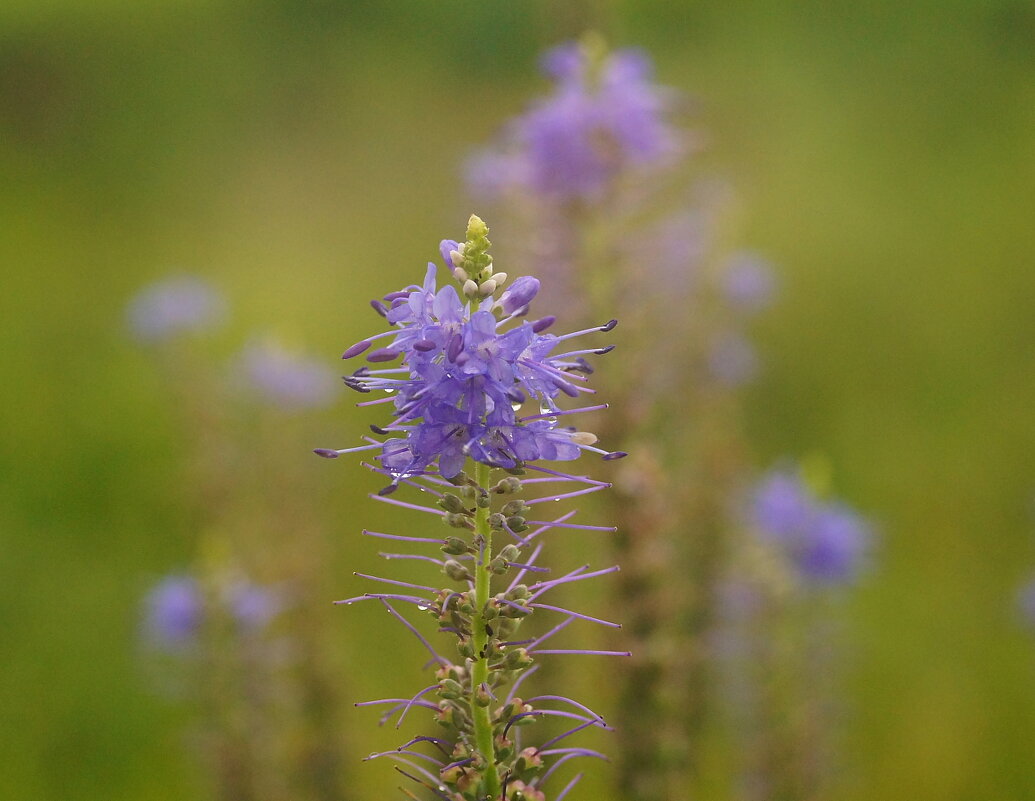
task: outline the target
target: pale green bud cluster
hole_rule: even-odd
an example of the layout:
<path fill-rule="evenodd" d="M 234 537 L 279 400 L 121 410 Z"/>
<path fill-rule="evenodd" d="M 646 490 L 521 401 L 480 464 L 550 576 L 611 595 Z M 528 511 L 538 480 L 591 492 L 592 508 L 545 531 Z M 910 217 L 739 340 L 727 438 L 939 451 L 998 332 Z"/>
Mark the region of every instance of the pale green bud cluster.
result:
<path fill-rule="evenodd" d="M 472 215 L 469 220 L 465 242 L 459 244 L 457 250 L 451 251 L 449 255 L 452 265 L 453 275 L 461 285 L 464 296 L 471 299 L 482 299 L 494 295 L 503 285 L 509 276 L 504 272 L 492 272 L 492 256 L 488 253 L 491 243 L 488 237 L 488 226 L 476 215 Z"/>

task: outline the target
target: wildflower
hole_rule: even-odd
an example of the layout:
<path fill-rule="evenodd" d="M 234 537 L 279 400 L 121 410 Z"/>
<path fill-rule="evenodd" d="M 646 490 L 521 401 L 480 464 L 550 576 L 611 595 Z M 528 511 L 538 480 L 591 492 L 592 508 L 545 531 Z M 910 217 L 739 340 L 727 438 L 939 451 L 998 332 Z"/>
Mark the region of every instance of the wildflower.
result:
<path fill-rule="evenodd" d="M 524 320 L 539 286 L 534 279 L 517 279 L 504 291 L 507 275 L 493 272 L 485 223 L 472 215 L 464 243 L 444 240 L 441 254 L 461 289 L 437 286 L 434 264 L 423 281 L 371 304 L 393 327 L 347 348 L 345 359 L 364 354 L 373 365 L 401 360 L 399 367 L 359 368 L 345 382 L 358 392 L 387 391 L 387 396 L 358 405 L 391 404 L 394 420 L 371 429 L 388 439 L 341 450 L 317 450 L 322 457 L 370 450 L 375 462 L 364 465 L 392 482 L 372 499 L 439 517 L 449 527 L 444 535 L 425 537 L 364 530 L 364 535 L 386 541 L 439 546 L 443 559 L 420 553 L 383 553 L 386 559 L 415 559 L 435 564 L 453 584 L 445 588 L 365 574 L 356 574 L 383 587 L 338 603 L 374 600 L 421 641 L 436 669 L 434 681 L 410 698 L 388 698 L 357 704 L 387 707 L 382 723 L 397 716 L 397 728 L 413 708 L 430 711 L 441 728 L 437 736 L 416 736 L 395 750 L 371 755 L 396 760 L 402 772 L 445 801 L 545 799 L 542 788 L 559 765 L 576 758 L 607 758 L 598 751 L 558 744 L 587 727 L 611 729 L 600 715 L 579 702 L 561 695 L 517 695 L 539 658 L 560 655 L 629 655 L 623 650 L 552 648 L 552 638 L 577 621 L 618 629 L 619 624 L 556 605 L 552 597 L 570 583 L 612 574 L 617 566 L 590 571 L 587 565 L 553 579 L 540 561 L 545 533 L 567 529 L 614 531 L 613 527 L 572 523 L 573 510 L 554 517 L 537 514 L 537 505 L 602 491 L 610 484 L 543 466 L 540 461 L 571 461 L 587 450 L 610 460 L 626 455 L 595 447 L 596 436 L 566 425 L 569 416 L 606 405 L 564 409 L 560 399 L 588 393 L 586 355 L 607 353 L 610 347 L 569 348 L 571 339 L 614 328 L 615 321 L 564 336 L 547 333 L 554 319 Z M 395 607 L 405 605 L 429 616 L 455 640 L 457 657 L 447 658 Z M 522 746 L 523 730 L 540 718 L 560 718 L 572 726 L 535 748 Z M 523 620 L 534 613 L 560 617 L 560 622 L 536 637 L 523 639 L 517 634 Z M 403 486 L 417 488 L 434 506 L 387 496 Z M 553 797 L 563 799 L 577 781 L 577 777 Z M 524 495 L 539 486 L 548 491 L 537 498 Z M 492 470 L 505 472 L 496 481 Z"/>
<path fill-rule="evenodd" d="M 224 299 L 207 281 L 198 277 L 184 275 L 170 277 L 145 287 L 132 298 L 127 308 L 127 319 L 131 332 L 140 340 L 146 342 L 160 342 L 182 333 L 201 331 L 212 327 L 221 322 L 225 314 L 226 306 Z"/>
<path fill-rule="evenodd" d="M 656 169 L 672 161 L 681 151 L 680 141 L 668 124 L 673 98 L 669 91 L 653 84 L 649 59 L 639 51 L 627 50 L 605 53 L 597 42 L 567 43 L 547 53 L 543 62 L 544 71 L 555 83 L 553 94 L 533 106 L 509 128 L 500 147 L 477 155 L 469 166 L 468 177 L 477 193 L 492 196 L 512 186 L 560 200 L 598 197 L 622 171 Z"/>
<path fill-rule="evenodd" d="M 558 337 L 546 331 L 552 320 L 521 321 L 538 289 L 537 280 L 520 278 L 496 299 L 493 293 L 503 285 L 502 274 L 491 271 L 491 260 L 476 270 L 472 266 L 482 255 L 473 244 L 461 255 L 448 240 L 442 250 L 456 254 L 467 300 L 463 300 L 452 286 L 437 288 L 434 263 L 429 265 L 424 284 L 386 295 L 383 302 L 375 302 L 393 328 L 357 343 L 345 351 L 345 359 L 365 353 L 368 362 L 378 364 L 402 359 L 402 366 L 379 368 L 361 367 L 345 378 L 345 384 L 358 391 L 389 390 L 396 418 L 379 431 L 401 435 L 376 444 L 338 450 L 319 449 L 318 454 L 333 458 L 345 452 L 380 449 L 379 463 L 393 483 L 436 466 L 446 480 L 456 477 L 468 457 L 493 467 L 514 468 L 532 460 L 573 460 L 585 449 L 609 458 L 620 458 L 594 446 L 584 432 L 558 425 L 552 418 L 572 413 L 562 411 L 557 402 L 560 397 L 594 393 L 585 383 L 588 366 L 583 355 L 608 353 L 609 348 L 564 349 L 569 341 L 594 332 L 612 330 L 616 321 Z M 536 404 L 537 414 L 519 416 L 518 410 L 528 401 Z M 389 338 L 388 344 L 370 351 L 373 342 Z M 360 406 L 383 402 L 375 399 Z"/>

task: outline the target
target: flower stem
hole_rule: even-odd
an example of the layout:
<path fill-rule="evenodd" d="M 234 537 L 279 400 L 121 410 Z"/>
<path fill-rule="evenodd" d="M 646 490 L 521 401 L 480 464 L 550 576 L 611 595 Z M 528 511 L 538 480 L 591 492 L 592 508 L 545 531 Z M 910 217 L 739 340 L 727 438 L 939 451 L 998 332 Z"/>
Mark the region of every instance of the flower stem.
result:
<path fill-rule="evenodd" d="M 488 635 L 484 611 L 489 600 L 491 575 L 488 566 L 492 558 L 492 531 L 488 523 L 490 510 L 479 505 L 476 510 L 475 521 L 475 534 L 483 542 L 475 572 L 475 608 L 472 636 L 475 656 L 472 672 L 471 701 L 476 745 L 485 762 L 483 778 L 483 789 L 487 798 L 495 800 L 500 792 L 500 782 L 495 759 L 493 729 L 489 707 L 479 705 L 476 701 L 481 686 L 488 681 Z M 488 489 L 490 466 L 477 462 L 475 466 L 475 480 L 480 488 Z"/>

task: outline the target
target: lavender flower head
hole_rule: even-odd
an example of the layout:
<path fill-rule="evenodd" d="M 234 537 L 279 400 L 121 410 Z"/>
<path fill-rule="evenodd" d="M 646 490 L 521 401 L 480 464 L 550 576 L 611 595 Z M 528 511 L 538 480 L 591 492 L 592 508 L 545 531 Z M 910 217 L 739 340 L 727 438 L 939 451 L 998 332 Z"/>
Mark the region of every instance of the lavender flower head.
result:
<path fill-rule="evenodd" d="M 511 189 L 522 189 L 561 200 L 597 198 L 622 171 L 655 169 L 670 163 L 681 151 L 680 141 L 668 122 L 673 101 L 671 92 L 653 84 L 649 58 L 638 50 L 621 50 L 608 54 L 599 42 L 565 43 L 547 53 L 543 60 L 544 71 L 554 82 L 554 92 L 511 123 L 500 146 L 477 155 L 469 165 L 468 178 L 474 193 L 490 199 Z"/>
<path fill-rule="evenodd" d="M 202 278 L 184 275 L 170 277 L 154 283 L 139 291 L 130 301 L 126 310 L 128 326 L 135 337 L 144 342 L 152 343 L 164 341 L 182 333 L 199 332 L 213 327 L 220 323 L 225 316 L 226 304 L 221 294 L 210 284 Z"/>
<path fill-rule="evenodd" d="M 346 378 L 346 385 L 363 394 L 382 390 L 388 395 L 358 405 L 390 404 L 393 420 L 372 430 L 388 439 L 341 450 L 318 449 L 318 455 L 333 458 L 348 452 L 371 451 L 375 461 L 364 466 L 391 481 L 373 500 L 441 518 L 447 533 L 430 536 L 363 531 L 366 536 L 414 547 L 418 553 L 382 553 L 383 557 L 433 563 L 451 584 L 445 588 L 365 574 L 355 575 L 384 586 L 338 603 L 376 602 L 420 640 L 436 669 L 433 682 L 409 698 L 385 698 L 357 705 L 387 707 L 381 723 L 396 718 L 397 729 L 412 709 L 428 710 L 438 725 L 435 735 L 416 735 L 397 749 L 370 756 L 396 760 L 400 771 L 443 801 L 545 801 L 544 787 L 560 766 L 576 758 L 606 759 L 602 753 L 561 742 L 587 727 L 610 729 L 601 716 L 582 703 L 557 694 L 517 695 L 541 658 L 557 655 L 629 655 L 625 651 L 555 648 L 550 640 L 573 623 L 589 623 L 615 629 L 620 625 L 554 604 L 552 594 L 570 583 L 611 574 L 618 566 L 590 571 L 588 564 L 553 579 L 540 560 L 546 534 L 559 529 L 614 531 L 614 527 L 572 524 L 573 510 L 553 516 L 537 514 L 537 506 L 600 491 L 611 485 L 541 465 L 541 461 L 572 461 L 585 450 L 613 460 L 626 454 L 596 448 L 593 435 L 565 424 L 571 414 L 605 408 L 603 404 L 564 410 L 559 401 L 593 392 L 585 383 L 591 370 L 584 356 L 608 353 L 611 348 L 570 346 L 572 339 L 613 328 L 615 321 L 568 335 L 548 334 L 554 318 L 524 319 L 540 285 L 530 276 L 509 283 L 507 274 L 493 270 L 485 223 L 472 215 L 465 242 L 443 241 L 440 252 L 461 289 L 437 286 L 435 265 L 430 265 L 424 281 L 371 303 L 391 328 L 346 349 L 345 359 L 366 354 L 367 365 Z M 430 618 L 454 643 L 456 655 L 448 659 L 395 607 L 404 606 Z M 558 718 L 571 728 L 535 747 L 522 744 L 523 732 L 541 718 Z M 521 622 L 533 613 L 560 617 L 533 636 L 519 637 Z M 428 506 L 388 496 L 413 487 Z M 561 801 L 578 781 L 578 775 L 551 798 Z M 546 494 L 529 498 L 520 496 L 541 486 Z M 437 546 L 442 559 L 419 551 Z"/>
<path fill-rule="evenodd" d="M 617 321 L 562 336 L 546 333 L 555 319 L 522 320 L 540 285 L 533 277 L 521 277 L 496 297 L 508 275 L 492 272 L 484 223 L 476 219 L 465 246 L 448 239 L 441 244 L 443 257 L 462 286 L 460 294 L 451 286 L 437 288 L 435 264 L 429 264 L 424 282 L 371 302 L 392 328 L 349 347 L 342 357 L 348 359 L 364 353 L 372 366 L 402 360 L 402 366 L 378 368 L 362 367 L 344 379 L 347 386 L 365 394 L 377 389 L 393 393 L 387 398 L 358 404 L 362 406 L 391 402 L 396 418 L 375 432 L 391 437 L 384 442 L 337 450 L 320 449 L 316 453 L 329 459 L 353 451 L 378 450 L 381 469 L 397 487 L 399 481 L 435 467 L 446 480 L 456 477 L 468 458 L 493 467 L 514 468 L 535 460 L 571 461 L 587 450 L 610 460 L 624 455 L 595 448 L 595 436 L 560 424 L 558 398 L 594 394 L 585 384 L 590 369 L 583 356 L 608 352 L 610 348 L 568 348 L 567 342 L 592 332 L 612 330 Z M 521 416 L 517 413 L 527 402 L 535 403 L 535 413 Z M 377 340 L 387 340 L 387 344 L 370 351 Z"/>
<path fill-rule="evenodd" d="M 293 352 L 272 341 L 253 342 L 245 348 L 240 358 L 242 371 L 249 385 L 261 398 L 285 410 L 296 410 L 326 407 L 335 400 L 340 385 L 335 374 L 320 362 Z"/>
<path fill-rule="evenodd" d="M 802 578 L 817 585 L 837 585 L 851 582 L 863 567 L 873 535 L 871 525 L 843 503 L 821 502 L 808 487 L 798 473 L 785 470 L 777 470 L 762 478 L 752 494 L 750 516 L 755 531 L 782 551 Z"/>

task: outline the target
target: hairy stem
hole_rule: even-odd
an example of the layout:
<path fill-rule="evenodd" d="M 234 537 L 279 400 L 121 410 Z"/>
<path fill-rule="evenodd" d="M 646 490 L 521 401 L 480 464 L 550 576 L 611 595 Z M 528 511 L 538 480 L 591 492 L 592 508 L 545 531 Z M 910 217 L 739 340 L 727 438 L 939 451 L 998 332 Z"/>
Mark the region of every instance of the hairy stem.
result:
<path fill-rule="evenodd" d="M 491 575 L 488 566 L 492 558 L 492 532 L 488 522 L 490 510 L 479 505 L 476 510 L 475 523 L 475 535 L 482 543 L 475 571 L 475 610 L 472 635 L 475 657 L 472 672 L 471 701 L 476 745 L 485 762 L 483 788 L 488 799 L 496 799 L 500 793 L 500 781 L 496 765 L 492 722 L 489 707 L 479 705 L 476 700 L 482 685 L 487 682 L 489 673 L 487 648 L 489 639 L 484 611 L 489 599 Z M 490 466 L 481 463 L 475 463 L 475 481 L 481 489 L 488 489 Z"/>

